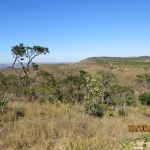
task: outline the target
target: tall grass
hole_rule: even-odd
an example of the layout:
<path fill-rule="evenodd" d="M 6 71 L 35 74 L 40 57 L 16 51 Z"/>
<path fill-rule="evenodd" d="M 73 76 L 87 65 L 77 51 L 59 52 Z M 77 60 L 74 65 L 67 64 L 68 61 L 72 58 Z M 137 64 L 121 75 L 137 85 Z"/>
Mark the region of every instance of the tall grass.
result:
<path fill-rule="evenodd" d="M 124 117 L 119 117 L 116 112 L 115 117 L 109 117 L 105 116 L 102 118 L 95 117 L 84 114 L 83 107 L 74 105 L 57 103 L 52 105 L 53 104 L 43 104 L 41 105 L 37 103 L 24 103 L 22 102 L 20 103 L 13 102 L 8 104 L 12 107 L 14 111 L 8 113 L 0 117 L 0 149 L 5 150 L 28 150 L 26 149 L 33 150 L 106 150 L 117 149 L 120 145 L 120 140 L 127 138 L 132 138 L 143 134 L 139 132 L 135 133 L 128 132 L 128 125 L 138 125 L 136 124 L 144 125 L 148 125 L 150 120 L 148 117 L 144 116 L 143 109 L 128 107 L 128 116 Z M 22 111 L 24 113 L 24 117 L 16 118 L 16 110 Z"/>

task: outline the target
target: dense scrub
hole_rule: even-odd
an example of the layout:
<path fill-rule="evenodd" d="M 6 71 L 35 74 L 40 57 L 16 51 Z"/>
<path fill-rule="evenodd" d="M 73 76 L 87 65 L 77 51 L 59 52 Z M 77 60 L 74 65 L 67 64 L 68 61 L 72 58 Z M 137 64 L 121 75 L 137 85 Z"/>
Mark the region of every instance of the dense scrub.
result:
<path fill-rule="evenodd" d="M 136 103 L 136 99 L 134 94 L 134 90 L 130 87 L 126 87 L 120 86 L 116 84 L 115 76 L 111 73 L 103 72 L 99 72 L 97 77 L 93 77 L 87 72 L 81 70 L 75 75 L 69 75 L 65 78 L 56 79 L 53 75 L 46 71 L 42 70 L 37 70 L 35 78 L 28 77 L 28 85 L 26 88 L 22 88 L 17 76 L 13 75 L 6 76 L 1 72 L 1 84 L 0 88 L 1 94 L 1 103 L 4 101 L 9 101 L 14 98 L 19 101 L 24 99 L 27 101 L 37 101 L 40 103 L 45 103 L 47 102 L 54 103 L 58 101 L 65 103 L 67 102 L 73 104 L 77 103 L 85 106 L 85 111 L 86 113 L 98 116 L 103 116 L 108 110 L 111 116 L 113 113 L 111 109 L 110 109 L 112 105 L 114 107 L 119 106 L 124 108 L 124 105 L 132 105 Z M 19 80 L 23 83 L 26 78 L 22 75 Z M 11 99 L 8 98 L 11 94 Z M 6 93 L 8 96 L 5 96 Z"/>

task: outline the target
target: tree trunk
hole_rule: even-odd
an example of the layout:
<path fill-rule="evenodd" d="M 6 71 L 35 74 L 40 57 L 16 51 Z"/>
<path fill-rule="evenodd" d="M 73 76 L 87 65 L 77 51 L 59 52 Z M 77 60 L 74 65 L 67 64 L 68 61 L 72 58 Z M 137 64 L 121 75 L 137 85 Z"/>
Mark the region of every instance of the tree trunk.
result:
<path fill-rule="evenodd" d="M 102 92 L 102 103 L 104 103 L 104 92 Z"/>

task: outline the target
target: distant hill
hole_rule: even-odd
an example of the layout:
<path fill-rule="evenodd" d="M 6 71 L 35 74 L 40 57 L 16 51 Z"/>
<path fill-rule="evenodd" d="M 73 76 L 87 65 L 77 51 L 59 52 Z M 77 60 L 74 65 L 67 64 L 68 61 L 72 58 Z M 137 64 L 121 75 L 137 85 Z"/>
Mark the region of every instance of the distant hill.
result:
<path fill-rule="evenodd" d="M 50 64 L 48 65 L 53 64 L 73 64 L 75 62 L 44 62 L 46 63 L 42 62 L 44 63 L 41 62 L 36 64 Z M 0 64 L 0 68 L 6 68 L 12 66 L 13 63 L 5 63 L 3 64 L 4 63 Z M 21 66 L 18 62 L 17 64 L 16 62 L 15 67 L 20 67 Z M 26 65 L 26 63 L 23 64 Z"/>
<path fill-rule="evenodd" d="M 125 61 L 125 60 L 128 61 L 128 60 L 132 61 L 130 60 L 135 61 L 135 60 L 138 61 L 136 60 L 141 61 L 149 60 L 150 56 L 138 56 L 134 57 L 136 56 L 122 57 L 116 57 L 104 56 L 100 56 L 98 57 L 90 57 L 83 60 L 78 63 L 91 63 L 95 62 L 93 63 L 97 62 L 101 62 L 99 61 L 103 62 L 110 61 L 115 61 L 113 60 L 118 61 L 120 60 Z"/>

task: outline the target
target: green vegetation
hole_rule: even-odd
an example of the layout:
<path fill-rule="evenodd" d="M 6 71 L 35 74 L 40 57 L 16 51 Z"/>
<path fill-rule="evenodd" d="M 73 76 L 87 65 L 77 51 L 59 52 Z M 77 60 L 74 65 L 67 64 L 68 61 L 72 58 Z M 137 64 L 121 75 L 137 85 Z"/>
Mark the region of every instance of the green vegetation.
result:
<path fill-rule="evenodd" d="M 41 54 L 49 53 L 48 49 L 40 46 L 28 47 L 24 47 L 22 43 L 20 45 L 12 47 L 12 52 L 15 59 L 12 66 L 6 70 L 1 70 L 0 75 L 0 134 L 4 140 L 0 146 L 0 149 L 9 149 L 10 145 L 19 149 L 37 149 L 36 145 L 42 149 L 68 149 L 91 149 L 91 144 L 93 149 L 97 150 L 102 149 L 114 149 L 114 147 L 118 148 L 120 146 L 119 140 L 124 138 L 123 134 L 127 134 L 127 127 L 129 124 L 140 123 L 147 123 L 145 117 L 149 116 L 150 108 L 149 109 L 150 101 L 150 75 L 147 71 L 147 68 L 142 71 L 134 72 L 133 75 L 126 73 L 124 69 L 120 70 L 115 68 L 113 65 L 121 64 L 129 68 L 130 64 L 133 68 L 135 63 L 142 65 L 147 61 L 148 57 L 130 58 L 111 58 L 107 57 L 99 58 L 93 58 L 87 59 L 88 63 L 83 61 L 76 64 L 66 65 L 49 65 L 44 67 L 32 62 L 33 59 Z M 43 145 L 38 136 L 38 135 L 42 134 L 43 142 L 46 141 L 44 148 L 42 147 Z M 15 63 L 20 62 L 21 68 L 15 68 Z M 128 145 L 125 142 L 121 149 L 125 149 Z M 25 65 L 22 61 L 27 58 L 28 63 Z M 14 137 L 10 143 L 11 134 L 15 134 Z M 131 87 L 125 83 L 130 81 Z M 5 130 L 4 134 L 1 130 L 1 126 Z M 113 69 L 110 69 L 110 63 L 113 67 Z M 102 137 L 103 132 L 107 134 Z M 5 74 L 8 70 L 9 74 Z M 18 143 L 17 139 L 19 139 L 19 145 Z M 56 146 L 61 145 L 59 148 Z M 142 66 L 143 69 L 146 66 Z M 10 68 L 12 72 L 10 74 Z M 143 118 L 140 120 L 137 118 Z"/>
<path fill-rule="evenodd" d="M 141 104 L 146 105 L 150 105 L 150 93 L 143 93 L 139 95 L 139 100 Z"/>
<path fill-rule="evenodd" d="M 145 74 L 141 75 L 137 75 L 135 79 L 135 80 L 137 84 L 137 86 L 141 86 L 143 88 L 143 92 L 149 92 L 150 88 L 150 74 Z"/>
<path fill-rule="evenodd" d="M 11 68 L 14 69 L 18 74 L 19 87 L 20 88 L 24 91 L 26 92 L 23 92 L 26 97 L 27 92 L 25 91 L 30 91 L 26 89 L 29 88 L 30 84 L 28 83 L 30 83 L 29 74 L 28 76 L 29 70 L 29 66 L 31 62 L 32 64 L 32 68 L 33 66 L 34 70 L 37 70 L 38 69 L 38 65 L 34 63 L 32 63 L 33 59 L 38 56 L 42 54 L 44 54 L 49 53 L 49 52 L 48 48 L 43 47 L 39 46 L 35 46 L 31 47 L 27 46 L 25 47 L 23 44 L 17 45 L 11 48 L 12 56 L 13 54 L 14 61 Z M 15 70 L 14 65 L 15 65 L 16 61 L 19 63 L 20 63 L 22 69 L 19 71 Z M 24 65 L 22 61 L 26 58 L 28 59 L 28 61 L 26 67 Z M 20 75 L 24 74 L 24 76 L 23 77 Z"/>
<path fill-rule="evenodd" d="M 134 148 L 137 149 L 148 150 L 149 149 L 150 135 L 149 134 L 145 134 L 141 136 L 133 139 L 129 141 L 130 140 L 125 140 L 121 142 L 121 143 L 122 147 L 121 145 L 120 150 L 130 150 Z"/>

